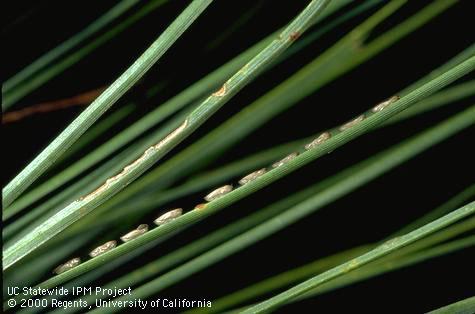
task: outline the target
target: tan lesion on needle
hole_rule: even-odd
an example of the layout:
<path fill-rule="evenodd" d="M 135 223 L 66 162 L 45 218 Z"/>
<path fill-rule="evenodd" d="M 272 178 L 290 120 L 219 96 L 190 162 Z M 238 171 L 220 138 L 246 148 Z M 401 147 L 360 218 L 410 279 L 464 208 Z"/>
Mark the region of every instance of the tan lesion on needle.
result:
<path fill-rule="evenodd" d="M 109 188 L 114 182 L 119 181 L 123 177 L 139 166 L 142 163 L 151 155 L 167 144 L 185 130 L 188 124 L 188 119 L 186 119 L 180 126 L 170 133 L 158 143 L 150 147 L 137 159 L 128 165 L 124 167 L 122 171 L 116 175 L 109 178 L 100 186 L 92 192 L 80 198 L 79 201 L 88 201 L 95 198 L 101 194 Z"/>
<path fill-rule="evenodd" d="M 227 88 L 226 84 L 223 84 L 221 88 L 217 91 L 212 94 L 213 96 L 218 97 L 223 97 L 227 92 Z"/>
<path fill-rule="evenodd" d="M 153 147 L 157 150 L 169 143 L 169 142 L 175 138 L 181 133 L 185 130 L 188 124 L 188 119 L 186 119 L 182 124 L 173 131 L 166 136 L 166 137 L 156 144 Z"/>

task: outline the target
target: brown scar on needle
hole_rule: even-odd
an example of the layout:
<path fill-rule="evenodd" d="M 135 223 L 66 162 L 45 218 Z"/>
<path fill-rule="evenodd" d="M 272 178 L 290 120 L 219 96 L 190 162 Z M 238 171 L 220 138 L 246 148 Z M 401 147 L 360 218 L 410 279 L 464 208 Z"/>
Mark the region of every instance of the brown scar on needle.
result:
<path fill-rule="evenodd" d="M 289 36 L 290 40 L 293 41 L 297 40 L 301 35 L 299 32 L 292 32 Z"/>
<path fill-rule="evenodd" d="M 92 192 L 86 195 L 79 198 L 79 202 L 80 201 L 88 200 L 97 196 L 101 194 L 108 189 L 111 184 L 117 181 L 128 173 L 134 168 L 138 165 L 144 160 L 147 159 L 150 154 L 158 150 L 162 147 L 168 143 L 179 134 L 187 127 L 188 123 L 188 119 L 186 119 L 180 126 L 170 133 L 158 143 L 150 147 L 137 159 L 128 165 L 124 167 L 122 171 L 116 175 L 108 179 L 100 186 Z"/>
<path fill-rule="evenodd" d="M 156 148 L 154 149 L 158 149 L 160 148 L 167 144 L 178 135 L 184 131 L 188 124 L 188 119 L 186 119 L 182 124 L 158 143 L 152 147 Z"/>
<path fill-rule="evenodd" d="M 205 209 L 207 205 L 207 203 L 200 203 L 202 204 L 197 204 L 195 207 L 195 209 L 200 210 Z"/>
<path fill-rule="evenodd" d="M 224 96 L 226 94 L 227 90 L 226 84 L 223 84 L 221 88 L 217 91 L 212 94 L 213 96 L 220 97 Z"/>

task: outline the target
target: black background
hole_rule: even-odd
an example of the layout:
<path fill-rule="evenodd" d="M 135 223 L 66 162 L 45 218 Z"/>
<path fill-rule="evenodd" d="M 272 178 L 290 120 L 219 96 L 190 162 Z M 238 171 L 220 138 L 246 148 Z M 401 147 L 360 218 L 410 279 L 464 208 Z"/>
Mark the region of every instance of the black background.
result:
<path fill-rule="evenodd" d="M 213 299 L 275 274 L 342 250 L 381 239 L 447 200 L 474 181 L 473 126 L 427 151 L 369 184 L 282 231 L 190 277 L 178 285 L 167 290 L 156 297 Z M 443 63 L 471 44 L 474 38 L 469 26 L 469 0 L 461 2 L 381 54 L 331 83 L 266 124 L 210 166 L 210 169 L 267 147 L 313 134 L 319 130 L 337 125 L 401 89 Z M 302 9 L 307 1 L 216 1 L 166 54 L 138 85 L 113 107 L 118 108 L 129 100 L 139 98 L 146 87 L 164 78 L 171 79 L 171 85 L 151 101 L 145 102 L 124 124 L 134 120 L 291 19 Z M 378 313 L 420 313 L 473 295 L 473 252 L 472 248 L 357 284 L 280 310 L 291 313 L 342 313 L 355 312 Z M 139 259 L 102 278 L 97 284 L 104 283 L 123 272 L 159 257 L 176 247 L 249 213 L 359 161 L 471 105 L 469 99 L 364 136 L 301 169 L 245 200 L 193 227 Z M 110 7 L 115 1 L 18 1 L 4 14 L 3 53 L 3 76 L 8 77 L 85 26 Z M 22 100 L 17 108 L 73 95 L 111 83 L 154 39 L 184 7 L 186 1 L 174 1 L 149 16 L 55 79 Z M 2 181 L 9 180 L 52 140 L 81 110 L 80 106 L 47 114 L 41 114 L 2 127 L 3 153 Z M 241 92 L 177 149 L 205 134 L 311 60 L 342 35 L 366 18 L 367 14 L 353 19 L 338 29 L 326 35 L 308 48 L 259 78 Z M 207 48 L 207 43 L 214 40 L 240 16 L 256 4 L 259 8 L 246 24 L 220 42 L 214 49 Z M 422 7 L 427 1 L 411 1 L 375 30 L 375 37 Z M 192 207 L 202 195 L 196 194 L 169 206 Z M 99 140 L 105 140 L 118 130 L 114 129 Z"/>

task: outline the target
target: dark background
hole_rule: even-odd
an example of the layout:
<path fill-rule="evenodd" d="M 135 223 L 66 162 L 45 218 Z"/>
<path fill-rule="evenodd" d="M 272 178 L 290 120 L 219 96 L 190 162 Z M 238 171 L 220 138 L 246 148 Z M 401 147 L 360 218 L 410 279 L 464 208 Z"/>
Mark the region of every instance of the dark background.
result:
<path fill-rule="evenodd" d="M 160 294 L 161 298 L 213 299 L 278 273 L 357 245 L 377 241 L 449 199 L 473 182 L 473 149 L 468 145 L 475 134 L 472 127 L 427 151 L 369 184 L 284 230 L 193 276 Z M 354 70 L 329 84 L 262 127 L 208 168 L 213 168 L 273 145 L 308 136 L 319 130 L 336 125 L 403 88 L 445 62 L 472 43 L 474 39 L 468 28 L 469 1 L 462 1 L 425 26 Z M 165 78 L 171 80 L 170 85 L 151 101 L 141 103 L 139 110 L 98 141 L 103 141 L 129 122 L 133 121 L 241 51 L 292 19 L 308 1 L 215 1 L 138 85 L 112 108 L 118 108 L 130 99 L 139 99 L 146 88 Z M 474 261 L 472 248 L 385 275 L 294 305 L 281 308 L 281 312 L 313 312 L 420 313 L 473 295 L 474 291 L 470 276 Z M 175 248 L 249 213 L 359 161 L 472 105 L 469 99 L 364 136 L 301 169 L 245 200 L 193 227 L 142 257 L 107 276 L 95 284 L 105 283 L 119 274 L 161 256 Z M 91 22 L 116 2 L 112 1 L 43 1 L 16 1 L 3 15 L 3 76 L 8 77 Z M 109 84 L 149 45 L 183 8 L 187 1 L 173 1 L 150 15 L 70 69 L 21 101 L 17 108 L 73 95 Z M 5 184 L 82 111 L 80 106 L 51 113 L 41 114 L 2 127 L 3 161 L 2 180 Z M 342 35 L 366 18 L 377 7 L 368 13 L 353 19 L 325 36 L 300 53 L 259 78 L 241 92 L 177 149 L 205 134 L 311 60 Z M 427 1 L 411 1 L 376 29 L 376 36 L 421 8 Z M 219 35 L 231 27 L 234 20 L 253 7 L 258 7 L 248 22 L 224 38 Z M 191 208 L 202 195 L 198 194 L 181 200 L 179 206 Z"/>

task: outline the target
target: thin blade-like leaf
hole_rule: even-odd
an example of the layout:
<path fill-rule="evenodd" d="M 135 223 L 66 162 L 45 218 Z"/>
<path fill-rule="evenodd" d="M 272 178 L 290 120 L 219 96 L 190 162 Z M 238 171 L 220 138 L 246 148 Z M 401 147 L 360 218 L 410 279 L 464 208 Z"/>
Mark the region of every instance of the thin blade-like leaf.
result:
<path fill-rule="evenodd" d="M 360 267 L 370 262 L 378 259 L 396 250 L 412 243 L 462 219 L 475 213 L 475 202 L 472 202 L 444 216 L 409 233 L 390 240 L 377 247 L 369 252 L 314 277 L 302 283 L 248 309 L 242 312 L 248 314 L 253 313 L 261 313 L 273 309 L 286 302 L 322 284 Z"/>
<path fill-rule="evenodd" d="M 204 10 L 213 0 L 194 0 L 138 59 L 112 84 L 93 102 L 54 140 L 25 168 L 3 189 L 3 207 L 7 207 L 10 204 L 59 158 L 64 151 L 70 146 L 105 112 L 124 94 L 146 73 Z"/>
<path fill-rule="evenodd" d="M 313 0 L 299 15 L 280 35 L 239 71 L 228 80 L 219 91 L 215 92 L 202 103 L 199 107 L 194 110 L 180 126 L 161 141 L 147 149 L 141 157 L 125 168 L 122 172 L 106 181 L 103 185 L 93 192 L 69 205 L 60 212 L 49 219 L 42 225 L 13 245 L 5 250 L 3 260 L 4 269 L 9 267 L 80 218 L 88 213 L 126 186 L 149 168 L 159 159 L 189 135 L 209 118 L 233 96 L 261 72 L 267 65 L 271 63 L 297 39 L 299 35 L 311 25 L 312 21 L 328 4 L 329 0 Z"/>

